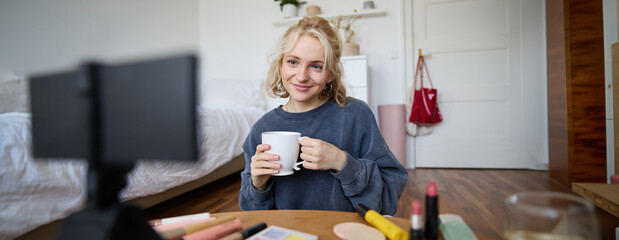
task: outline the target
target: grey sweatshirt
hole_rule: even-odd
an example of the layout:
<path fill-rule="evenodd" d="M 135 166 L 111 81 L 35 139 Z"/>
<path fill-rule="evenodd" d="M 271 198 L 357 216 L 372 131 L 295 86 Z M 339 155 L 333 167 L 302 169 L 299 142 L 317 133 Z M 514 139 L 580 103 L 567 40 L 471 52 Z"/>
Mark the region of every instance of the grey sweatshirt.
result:
<path fill-rule="evenodd" d="M 256 122 L 243 145 L 246 163 L 245 170 L 241 173 L 242 184 L 239 196 L 241 210 L 292 209 L 332 210 L 339 211 L 354 211 L 357 204 L 362 203 L 382 214 L 392 215 L 397 211 L 398 201 L 405 187 L 408 177 L 406 169 L 399 163 L 386 144 L 380 132 L 373 114 L 365 102 L 350 97 L 346 107 L 338 107 L 336 102 L 332 99 L 316 109 L 301 113 L 290 113 L 283 110 L 281 106 L 270 111 Z M 272 176 L 265 191 L 260 191 L 253 187 L 251 181 L 251 158 L 255 153 L 257 144 L 261 144 L 261 133 L 267 131 L 291 131 L 300 132 L 302 136 L 320 139 L 336 146 L 347 153 L 347 162 L 344 168 L 339 172 L 327 170 L 311 170 L 302 168 L 290 176 Z"/>

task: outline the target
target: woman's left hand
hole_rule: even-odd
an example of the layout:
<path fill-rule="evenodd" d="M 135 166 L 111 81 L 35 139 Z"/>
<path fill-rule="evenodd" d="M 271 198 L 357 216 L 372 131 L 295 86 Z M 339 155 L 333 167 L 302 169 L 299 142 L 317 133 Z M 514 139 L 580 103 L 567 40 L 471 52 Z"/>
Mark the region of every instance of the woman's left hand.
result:
<path fill-rule="evenodd" d="M 301 147 L 301 151 L 300 158 L 306 161 L 302 164 L 305 168 L 315 170 L 332 170 L 341 171 L 344 166 L 346 165 L 347 157 L 346 153 L 335 146 L 331 144 L 318 139 L 306 138 L 300 141 Z"/>

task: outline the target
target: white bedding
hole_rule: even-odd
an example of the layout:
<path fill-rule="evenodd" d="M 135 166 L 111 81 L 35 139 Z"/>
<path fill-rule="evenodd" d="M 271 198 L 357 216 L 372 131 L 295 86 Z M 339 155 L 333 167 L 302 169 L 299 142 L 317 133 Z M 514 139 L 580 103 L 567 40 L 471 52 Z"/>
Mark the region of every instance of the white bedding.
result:
<path fill-rule="evenodd" d="M 12 239 L 48 222 L 65 217 L 72 212 L 82 207 L 85 198 L 84 183 L 86 166 L 84 162 L 79 160 L 51 161 L 34 161 L 30 153 L 30 113 L 9 112 L 0 115 L 0 239 Z M 199 124 L 201 125 L 200 144 L 201 158 L 194 164 L 163 161 L 140 161 L 129 175 L 128 186 L 121 194 L 124 200 L 155 194 L 207 175 L 215 169 L 242 153 L 242 144 L 254 122 L 265 113 L 258 107 L 211 108 L 198 107 Z"/>

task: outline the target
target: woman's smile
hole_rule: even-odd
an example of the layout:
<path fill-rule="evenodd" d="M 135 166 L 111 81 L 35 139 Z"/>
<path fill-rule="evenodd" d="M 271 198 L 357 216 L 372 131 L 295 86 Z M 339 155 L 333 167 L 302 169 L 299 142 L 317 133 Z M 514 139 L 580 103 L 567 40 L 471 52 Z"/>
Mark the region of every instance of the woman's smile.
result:
<path fill-rule="evenodd" d="M 297 91 L 304 92 L 309 91 L 312 86 L 308 86 L 295 84 L 292 84 L 295 88 Z"/>

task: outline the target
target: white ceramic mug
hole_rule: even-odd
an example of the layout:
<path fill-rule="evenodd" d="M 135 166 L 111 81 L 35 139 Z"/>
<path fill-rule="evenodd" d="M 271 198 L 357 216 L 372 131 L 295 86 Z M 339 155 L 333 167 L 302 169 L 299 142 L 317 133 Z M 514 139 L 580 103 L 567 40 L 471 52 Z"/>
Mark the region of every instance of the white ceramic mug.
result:
<path fill-rule="evenodd" d="M 298 162 L 300 147 L 300 141 L 305 137 L 301 137 L 301 134 L 297 132 L 277 131 L 270 132 L 262 132 L 262 144 L 268 144 L 272 147 L 265 152 L 279 155 L 279 161 L 273 161 L 281 164 L 281 167 L 278 174 L 273 174 L 273 176 L 283 176 L 290 175 L 294 173 L 293 169 L 297 170 L 301 169 L 297 166 L 306 162 L 304 161 Z"/>

